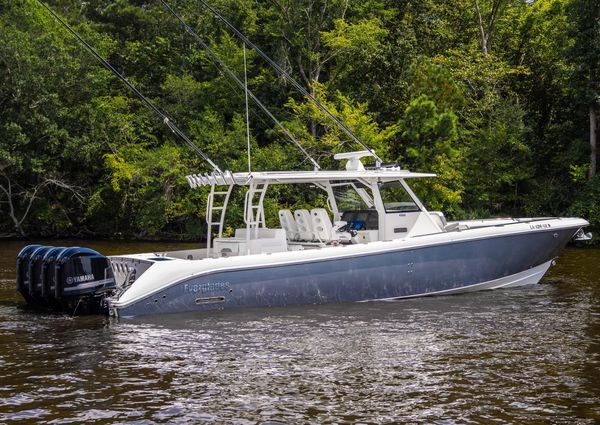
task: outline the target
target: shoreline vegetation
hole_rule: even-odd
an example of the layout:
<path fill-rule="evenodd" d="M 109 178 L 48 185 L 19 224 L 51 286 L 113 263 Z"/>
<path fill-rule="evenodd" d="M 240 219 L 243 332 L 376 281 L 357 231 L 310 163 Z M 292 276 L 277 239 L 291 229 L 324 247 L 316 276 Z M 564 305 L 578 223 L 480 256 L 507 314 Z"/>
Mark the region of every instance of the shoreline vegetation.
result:
<path fill-rule="evenodd" d="M 254 2 L 249 0 L 214 0 L 209 3 L 288 71 L 386 161 L 397 162 L 410 171 L 437 173 L 438 178 L 417 183 L 414 188 L 429 209 L 444 211 L 449 220 L 503 216 L 579 216 L 591 222 L 591 230 L 600 229 L 600 178 L 596 172 L 596 139 L 600 106 L 600 0 L 427 0 L 396 2 L 385 0 L 354 1 L 336 0 Z M 0 238 L 79 238 L 162 241 L 204 241 L 206 191 L 189 189 L 184 176 L 209 170 L 203 160 L 177 141 L 152 113 L 60 27 L 36 0 L 16 0 L 0 4 Z M 158 1 L 51 1 L 47 3 L 192 138 L 223 170 L 246 171 L 246 122 L 244 96 Z M 256 53 L 247 49 L 248 86 L 324 169 L 340 167 L 332 158 L 334 153 L 359 150 L 326 116 L 281 80 Z M 311 169 L 311 165 L 255 105 L 250 104 L 252 170 Z M 171 4 L 239 77 L 244 75 L 244 53 L 241 43 L 196 0 L 173 0 Z M 275 189 L 265 206 L 269 226 L 276 225 L 278 208 L 302 208 L 293 189 Z M 242 210 L 232 208 L 228 221 L 241 224 Z M 239 204 L 244 190 L 235 189 L 231 204 Z"/>

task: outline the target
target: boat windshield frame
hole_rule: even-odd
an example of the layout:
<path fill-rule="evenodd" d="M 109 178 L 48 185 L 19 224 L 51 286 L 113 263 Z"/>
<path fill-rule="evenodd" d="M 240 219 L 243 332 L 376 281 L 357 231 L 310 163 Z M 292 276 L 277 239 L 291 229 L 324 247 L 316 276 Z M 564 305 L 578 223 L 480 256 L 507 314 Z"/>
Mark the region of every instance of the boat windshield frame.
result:
<path fill-rule="evenodd" d="M 401 181 L 389 181 L 378 185 L 380 195 L 382 199 L 383 206 L 387 214 L 392 213 L 403 213 L 420 212 L 422 209 L 414 199 L 416 196 L 410 194 L 406 187 L 402 183 Z M 399 188 L 389 197 L 385 195 L 386 191 L 381 190 L 389 188 Z M 398 197 L 399 194 L 402 198 L 401 201 Z"/>

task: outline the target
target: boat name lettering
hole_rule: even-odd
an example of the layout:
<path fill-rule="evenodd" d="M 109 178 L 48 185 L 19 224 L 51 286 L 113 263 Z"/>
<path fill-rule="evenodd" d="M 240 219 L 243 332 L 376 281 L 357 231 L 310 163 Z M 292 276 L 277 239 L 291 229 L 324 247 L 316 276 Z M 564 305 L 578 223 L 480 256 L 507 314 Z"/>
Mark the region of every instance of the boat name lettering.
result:
<path fill-rule="evenodd" d="M 531 223 L 530 228 L 535 230 L 542 229 L 552 228 L 551 224 L 545 223 L 541 223 L 543 224 L 532 224 Z"/>
<path fill-rule="evenodd" d="M 85 274 L 87 275 L 71 276 L 67 277 L 66 279 L 66 283 L 70 285 L 74 283 L 80 283 L 94 280 L 94 275 L 92 274 Z"/>
<path fill-rule="evenodd" d="M 215 282 L 198 283 L 188 284 L 184 284 L 184 292 L 191 293 L 203 293 L 212 292 L 229 289 L 230 284 L 226 281 L 219 281 Z"/>

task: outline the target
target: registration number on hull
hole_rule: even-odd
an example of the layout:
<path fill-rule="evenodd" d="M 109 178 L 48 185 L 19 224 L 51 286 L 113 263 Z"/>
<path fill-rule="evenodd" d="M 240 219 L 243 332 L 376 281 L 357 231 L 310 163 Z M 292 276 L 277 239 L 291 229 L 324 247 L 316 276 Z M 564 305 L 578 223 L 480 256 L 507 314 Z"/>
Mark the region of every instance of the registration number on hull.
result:
<path fill-rule="evenodd" d="M 547 229 L 552 227 L 551 224 L 546 223 L 543 223 L 539 224 L 531 224 L 530 227 L 531 229 L 538 230 L 543 229 Z"/>

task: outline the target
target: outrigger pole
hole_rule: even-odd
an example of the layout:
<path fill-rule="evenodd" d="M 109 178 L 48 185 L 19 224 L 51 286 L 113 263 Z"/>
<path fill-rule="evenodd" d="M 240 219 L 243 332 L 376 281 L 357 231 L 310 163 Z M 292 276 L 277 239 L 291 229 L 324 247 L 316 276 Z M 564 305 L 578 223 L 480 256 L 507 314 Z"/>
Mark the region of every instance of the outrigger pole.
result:
<path fill-rule="evenodd" d="M 312 95 L 288 73 L 278 64 L 274 61 L 252 42 L 232 24 L 222 16 L 209 4 L 204 0 L 199 0 L 199 2 L 212 12 L 215 18 L 220 20 L 228 27 L 245 43 L 252 48 L 264 59 L 282 76 L 297 89 L 300 93 L 306 97 L 316 106 L 330 117 L 351 139 L 360 145 L 374 157 L 378 168 L 380 167 L 383 161 L 376 153 L 361 140 L 327 108 L 317 99 Z"/>
<path fill-rule="evenodd" d="M 182 24 L 185 29 L 210 55 L 245 92 L 282 131 L 292 143 L 294 143 L 313 165 L 317 171 L 321 168 L 317 161 L 312 157 L 310 155 L 294 137 L 269 110 L 247 87 L 225 63 L 220 58 L 202 39 L 170 6 L 165 0 L 161 0 L 161 2 L 168 11 Z"/>
<path fill-rule="evenodd" d="M 131 83 L 107 61 L 89 44 L 58 15 L 47 5 L 41 0 L 37 1 L 80 42 L 85 46 L 90 53 L 94 56 L 109 70 L 134 92 L 134 94 L 159 116 L 164 124 L 170 128 L 173 133 L 174 133 L 185 142 L 198 154 L 217 172 L 223 174 L 220 169 L 197 145 L 190 140 L 188 136 L 173 123 L 165 113 L 158 108 L 148 99 Z"/>

